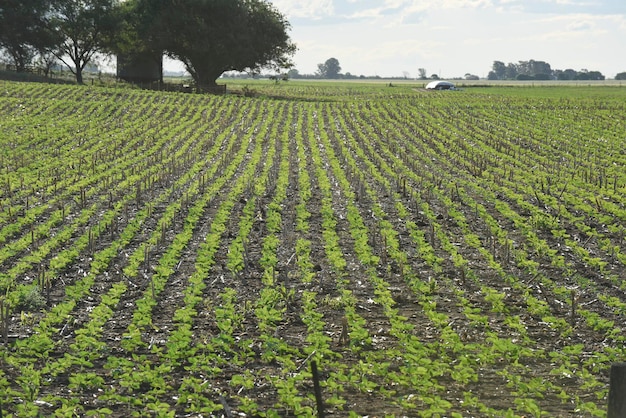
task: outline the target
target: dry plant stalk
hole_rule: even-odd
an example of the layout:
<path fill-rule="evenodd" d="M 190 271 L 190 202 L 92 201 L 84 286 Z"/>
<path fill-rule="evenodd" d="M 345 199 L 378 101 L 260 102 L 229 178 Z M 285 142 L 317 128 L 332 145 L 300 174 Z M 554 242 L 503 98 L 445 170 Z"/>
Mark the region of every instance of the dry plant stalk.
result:
<path fill-rule="evenodd" d="M 342 317 L 342 331 L 338 341 L 339 345 L 348 345 L 349 343 L 348 325 L 348 321 L 346 317 Z"/>
<path fill-rule="evenodd" d="M 0 299 L 0 325 L 2 337 L 5 346 L 8 342 L 8 334 L 10 314 L 10 307 L 8 301 L 4 300 L 5 299 Z"/>
<path fill-rule="evenodd" d="M 576 292 L 575 290 L 571 290 L 571 320 L 574 321 L 576 316 L 576 311 L 577 297 Z"/>

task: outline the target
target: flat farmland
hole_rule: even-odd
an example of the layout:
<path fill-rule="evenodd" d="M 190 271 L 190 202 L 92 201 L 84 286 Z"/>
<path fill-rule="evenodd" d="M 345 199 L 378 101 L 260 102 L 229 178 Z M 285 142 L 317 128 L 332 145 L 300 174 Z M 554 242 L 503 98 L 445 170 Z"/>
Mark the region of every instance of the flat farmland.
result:
<path fill-rule="evenodd" d="M 317 365 L 324 415 L 360 417 L 605 417 L 610 364 L 625 361 L 626 291 L 626 88 L 601 86 L 553 87 L 480 87 L 430 93 L 410 84 L 252 83 L 241 90 L 256 97 L 233 94 L 215 96 L 90 86 L 68 86 L 0 81 L 0 408 L 2 416 L 192 417 L 233 416 L 294 417 L 318 415 L 311 365 Z"/>

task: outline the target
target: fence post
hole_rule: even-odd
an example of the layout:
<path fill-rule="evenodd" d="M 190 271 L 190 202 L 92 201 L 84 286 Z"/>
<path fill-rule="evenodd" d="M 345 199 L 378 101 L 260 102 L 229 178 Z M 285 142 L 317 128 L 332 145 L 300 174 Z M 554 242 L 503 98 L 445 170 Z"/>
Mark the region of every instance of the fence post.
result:
<path fill-rule="evenodd" d="M 608 413 L 607 418 L 615 418 L 626 417 L 626 363 L 616 363 L 611 365 L 610 376 L 610 385 L 608 397 Z"/>

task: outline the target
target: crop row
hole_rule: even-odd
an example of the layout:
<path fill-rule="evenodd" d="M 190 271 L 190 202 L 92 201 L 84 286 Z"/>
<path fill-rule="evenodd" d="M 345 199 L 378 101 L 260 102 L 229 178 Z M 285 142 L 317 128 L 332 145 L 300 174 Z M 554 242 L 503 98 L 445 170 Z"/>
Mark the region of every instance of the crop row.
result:
<path fill-rule="evenodd" d="M 625 132 L 618 99 L 532 99 L 475 92 L 429 93 L 416 90 L 349 87 L 336 93 L 324 87 L 280 86 L 289 100 L 214 97 L 65 86 L 4 83 L 0 124 L 8 133 L 1 141 L 0 226 L 2 365 L 0 372 L 2 412 L 17 415 L 180 416 L 242 413 L 265 416 L 310 416 L 317 412 L 309 363 L 318 363 L 326 411 L 350 415 L 471 416 L 603 416 L 609 363 L 623 360 L 624 199 L 626 181 L 620 144 Z"/>

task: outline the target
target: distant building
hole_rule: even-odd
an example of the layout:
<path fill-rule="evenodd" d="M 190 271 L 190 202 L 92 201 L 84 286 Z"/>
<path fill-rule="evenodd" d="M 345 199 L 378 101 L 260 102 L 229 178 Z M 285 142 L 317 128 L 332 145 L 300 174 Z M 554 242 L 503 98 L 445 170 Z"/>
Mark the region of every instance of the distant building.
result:
<path fill-rule="evenodd" d="M 444 90 L 455 89 L 455 85 L 453 83 L 446 81 L 441 80 L 437 80 L 431 82 L 427 84 L 425 88 L 431 90 Z"/>
<path fill-rule="evenodd" d="M 163 57 L 162 53 L 157 54 L 149 52 L 140 52 L 138 53 L 117 55 L 117 77 L 122 80 L 134 83 L 142 83 L 163 82 Z"/>

